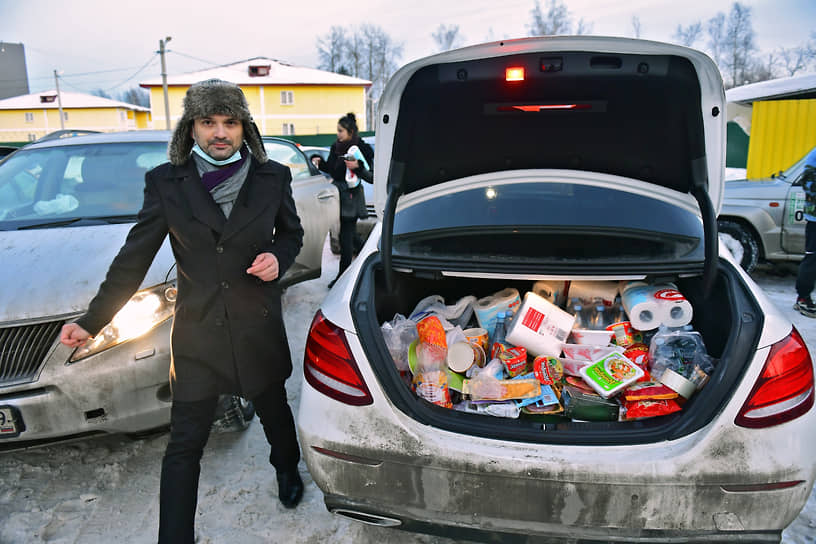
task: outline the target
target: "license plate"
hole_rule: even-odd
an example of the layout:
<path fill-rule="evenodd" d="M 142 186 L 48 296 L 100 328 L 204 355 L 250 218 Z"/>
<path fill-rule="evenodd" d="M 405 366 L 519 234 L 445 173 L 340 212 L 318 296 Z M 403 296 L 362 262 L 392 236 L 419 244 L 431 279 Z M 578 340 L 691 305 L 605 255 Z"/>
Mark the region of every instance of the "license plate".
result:
<path fill-rule="evenodd" d="M 0 438 L 17 437 L 24 428 L 21 417 L 18 410 L 14 407 L 8 406 L 0 406 Z"/>

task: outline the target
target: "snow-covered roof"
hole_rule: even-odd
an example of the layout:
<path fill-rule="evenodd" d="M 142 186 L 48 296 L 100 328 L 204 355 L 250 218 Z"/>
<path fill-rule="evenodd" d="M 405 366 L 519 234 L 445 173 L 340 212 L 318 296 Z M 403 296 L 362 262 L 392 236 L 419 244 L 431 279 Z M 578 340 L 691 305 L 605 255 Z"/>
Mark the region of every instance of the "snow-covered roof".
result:
<path fill-rule="evenodd" d="M 280 61 L 264 57 L 254 58 L 204 70 L 176 75 L 167 75 L 167 85 L 188 86 L 200 81 L 215 78 L 229 81 L 238 85 L 293 85 L 297 84 L 322 85 L 368 86 L 372 83 L 367 80 L 312 68 L 291 65 Z M 161 77 L 140 82 L 140 86 L 145 88 L 162 85 Z M 254 70 L 260 75 L 250 75 L 251 67 L 267 67 L 269 72 Z"/>
<path fill-rule="evenodd" d="M 816 93 L 816 74 L 806 74 L 782 78 L 749 84 L 726 90 L 726 101 L 745 103 L 761 100 L 788 98 L 813 98 Z"/>
<path fill-rule="evenodd" d="M 61 101 L 62 109 L 87 108 L 121 108 L 138 111 L 150 111 L 149 108 L 88 94 L 60 91 L 60 97 L 58 101 L 56 89 L 47 91 L 12 97 L 0 100 L 0 110 L 58 109 Z"/>

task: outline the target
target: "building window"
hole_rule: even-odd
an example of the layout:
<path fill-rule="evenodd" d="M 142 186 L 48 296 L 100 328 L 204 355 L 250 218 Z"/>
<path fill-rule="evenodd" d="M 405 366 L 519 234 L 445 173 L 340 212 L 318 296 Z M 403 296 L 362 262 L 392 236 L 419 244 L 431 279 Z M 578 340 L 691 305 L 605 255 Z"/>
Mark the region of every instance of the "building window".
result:
<path fill-rule="evenodd" d="M 126 122 L 127 118 L 127 114 L 125 111 L 121 110 L 120 111 L 120 121 L 122 122 Z"/>
<path fill-rule="evenodd" d="M 282 134 L 284 135 L 288 135 L 290 136 L 295 134 L 294 124 L 292 123 L 283 123 L 282 128 Z"/>
<path fill-rule="evenodd" d="M 41 95 L 40 98 L 40 102 L 43 103 L 54 103 L 57 99 L 57 95 Z"/>
<path fill-rule="evenodd" d="M 28 136 L 28 141 L 34 141 L 37 139 L 37 135 L 33 133 L 29 133 Z"/>
<path fill-rule="evenodd" d="M 67 121 L 68 119 L 68 113 L 67 111 L 63 111 L 63 120 Z"/>
<path fill-rule="evenodd" d="M 269 75 L 270 70 L 272 65 L 250 65 L 248 69 L 248 73 L 250 77 L 260 77 Z"/>
<path fill-rule="evenodd" d="M 293 91 L 289 90 L 290 91 L 281 91 L 280 93 L 281 101 L 281 105 L 292 105 L 294 102 L 293 95 Z"/>
<path fill-rule="evenodd" d="M 28 123 L 33 123 L 34 121 L 34 114 L 31 112 L 25 112 L 25 122 Z"/>

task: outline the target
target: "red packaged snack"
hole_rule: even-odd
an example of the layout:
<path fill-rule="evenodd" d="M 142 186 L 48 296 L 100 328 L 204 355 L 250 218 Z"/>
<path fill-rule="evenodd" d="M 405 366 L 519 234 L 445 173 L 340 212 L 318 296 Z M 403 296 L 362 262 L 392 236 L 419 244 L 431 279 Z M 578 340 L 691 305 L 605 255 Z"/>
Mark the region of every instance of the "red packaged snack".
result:
<path fill-rule="evenodd" d="M 651 377 L 648 370 L 649 352 L 649 346 L 642 343 L 634 343 L 623 352 L 626 357 L 644 371 L 644 375 L 636 381 L 638 383 L 651 381 Z"/>
<path fill-rule="evenodd" d="M 446 335 L 443 327 L 438 317 L 432 315 L 428 315 L 422 319 L 416 324 L 420 342 L 439 346 L 443 348 L 447 349 Z"/>
<path fill-rule="evenodd" d="M 658 400 L 675 399 L 678 395 L 675 391 L 660 383 L 651 381 L 639 382 L 632 385 L 623 392 L 623 398 L 627 401 L 652 400 Z"/>
<path fill-rule="evenodd" d="M 518 346 L 507 348 L 502 346 L 496 356 L 502 363 L 505 367 L 510 377 L 515 377 L 525 373 L 527 369 L 527 352 L 525 347 Z"/>
<path fill-rule="evenodd" d="M 631 420 L 661 416 L 670 414 L 681 410 L 681 406 L 673 399 L 665 399 L 663 400 L 654 400 L 624 401 L 623 406 L 623 420 Z"/>
<path fill-rule="evenodd" d="M 563 366 L 560 360 L 554 357 L 546 356 L 539 356 L 534 359 L 533 366 L 533 371 L 536 378 L 543 385 L 552 385 L 560 381 L 564 374 Z"/>

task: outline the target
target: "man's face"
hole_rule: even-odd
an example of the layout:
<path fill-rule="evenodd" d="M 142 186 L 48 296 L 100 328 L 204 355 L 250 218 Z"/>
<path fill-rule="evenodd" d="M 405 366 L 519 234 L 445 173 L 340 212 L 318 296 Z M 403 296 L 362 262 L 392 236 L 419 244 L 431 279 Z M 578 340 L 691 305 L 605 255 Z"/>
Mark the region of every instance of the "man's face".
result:
<path fill-rule="evenodd" d="M 215 114 L 208 117 L 194 119 L 192 130 L 192 136 L 196 143 L 211 157 L 216 160 L 223 160 L 229 158 L 239 150 L 243 141 L 243 126 L 241 121 L 230 116 L 219 114 Z"/>

